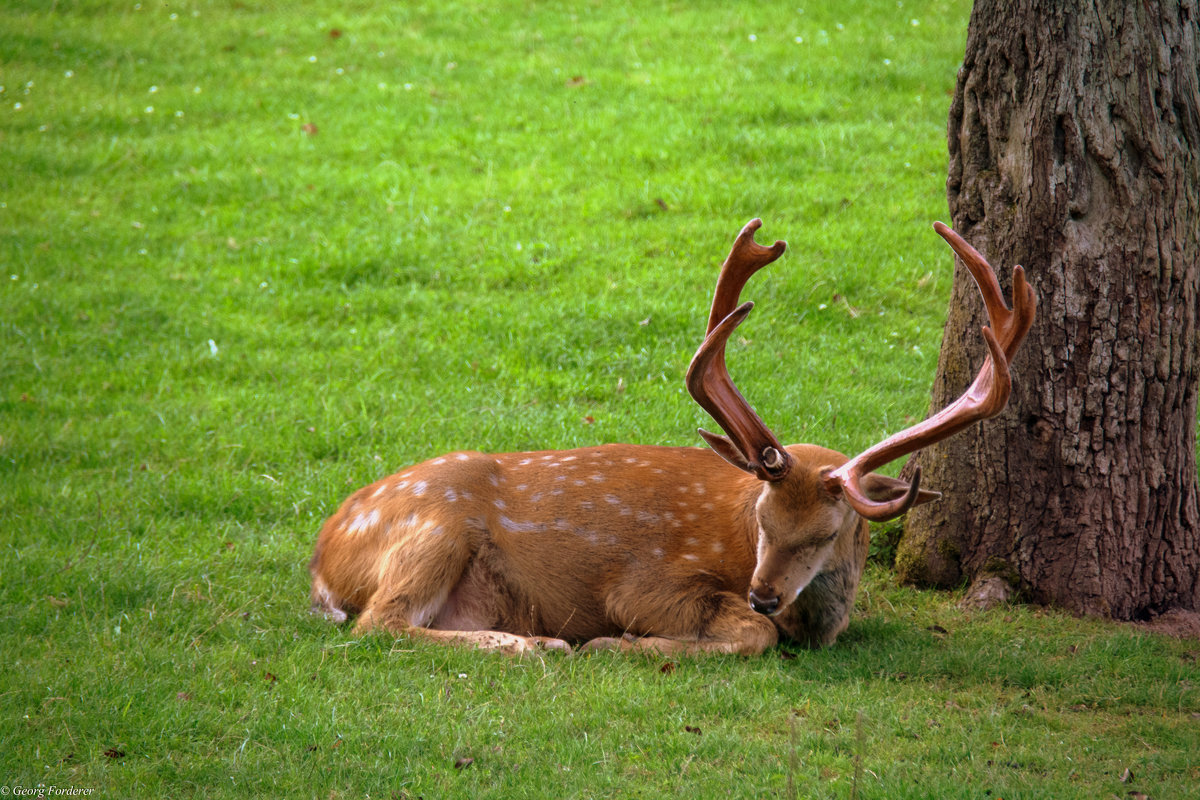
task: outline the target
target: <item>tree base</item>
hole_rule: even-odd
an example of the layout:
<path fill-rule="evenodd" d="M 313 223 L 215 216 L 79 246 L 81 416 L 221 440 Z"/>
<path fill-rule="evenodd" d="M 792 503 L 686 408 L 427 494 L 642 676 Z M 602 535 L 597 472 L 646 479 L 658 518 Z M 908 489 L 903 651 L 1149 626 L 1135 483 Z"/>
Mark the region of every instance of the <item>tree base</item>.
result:
<path fill-rule="evenodd" d="M 1016 593 L 1011 584 L 1003 578 L 992 575 L 980 577 L 973 581 L 962 601 L 958 604 L 961 609 L 980 611 L 986 611 L 1000 605 L 1005 605 L 1013 602 Z"/>

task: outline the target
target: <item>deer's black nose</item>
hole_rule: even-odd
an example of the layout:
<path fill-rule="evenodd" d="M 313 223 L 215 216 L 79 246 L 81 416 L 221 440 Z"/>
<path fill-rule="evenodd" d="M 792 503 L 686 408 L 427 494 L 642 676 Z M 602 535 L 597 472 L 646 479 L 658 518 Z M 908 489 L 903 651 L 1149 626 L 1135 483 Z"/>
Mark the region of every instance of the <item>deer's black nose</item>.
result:
<path fill-rule="evenodd" d="M 766 615 L 770 615 L 778 609 L 780 601 L 778 596 L 763 596 L 752 590 L 749 593 L 749 602 L 751 607 L 755 612 Z"/>

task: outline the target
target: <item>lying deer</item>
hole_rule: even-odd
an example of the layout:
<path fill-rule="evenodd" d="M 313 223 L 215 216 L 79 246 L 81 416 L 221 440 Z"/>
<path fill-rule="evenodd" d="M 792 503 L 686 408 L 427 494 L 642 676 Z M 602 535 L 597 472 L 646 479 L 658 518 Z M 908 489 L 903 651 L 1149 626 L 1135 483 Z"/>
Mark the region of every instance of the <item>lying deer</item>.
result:
<path fill-rule="evenodd" d="M 886 521 L 940 495 L 921 489 L 919 470 L 910 484 L 871 471 L 1001 412 L 1010 393 L 1009 363 L 1032 322 L 1037 299 L 1019 266 L 1013 272 L 1014 309 L 1008 309 L 992 269 L 980 255 L 944 224 L 934 224 L 979 284 L 992 326 L 981 329 L 989 354 L 966 394 L 937 414 L 851 458 L 811 444 L 783 446 L 736 389 L 725 368 L 725 343 L 754 305 L 737 303 L 750 275 L 780 257 L 786 245 L 761 246 L 753 238 L 762 222 L 753 219 L 740 233 L 719 274 L 705 338 L 687 371 L 687 390 L 727 434 L 700 433 L 711 449 L 613 444 L 582 449 L 488 455 L 476 452 L 455 452 L 400 471 L 352 494 L 323 526 L 310 566 L 314 608 L 341 622 L 357 614 L 357 632 L 375 629 L 513 653 L 542 649 L 649 649 L 661 652 L 759 654 L 783 636 L 813 647 L 829 645 L 847 625 L 868 550 L 868 521 Z"/>

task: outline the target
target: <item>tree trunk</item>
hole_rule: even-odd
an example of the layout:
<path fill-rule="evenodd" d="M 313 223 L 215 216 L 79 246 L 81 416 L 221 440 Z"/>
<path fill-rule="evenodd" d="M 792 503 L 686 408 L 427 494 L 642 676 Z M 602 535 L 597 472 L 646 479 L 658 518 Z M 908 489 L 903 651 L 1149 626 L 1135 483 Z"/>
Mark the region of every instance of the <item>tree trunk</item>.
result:
<path fill-rule="evenodd" d="M 1023 264 L 1040 300 L 1037 319 L 1013 366 L 1014 392 L 1005 413 L 915 456 L 928 486 L 944 492 L 944 499 L 910 511 L 896 560 L 899 576 L 906 582 L 947 587 L 999 576 L 1032 601 L 1120 619 L 1147 618 L 1170 608 L 1200 610 L 1200 529 L 1196 459 L 1197 392 L 1200 368 L 1197 322 L 1200 281 L 1200 113 L 1197 0 L 976 0 L 950 114 L 948 199 L 954 228 L 992 263 L 1008 293 L 1013 264 Z M 986 355 L 978 330 L 987 320 L 969 275 L 958 264 L 931 405 L 935 411 L 961 393 Z"/>

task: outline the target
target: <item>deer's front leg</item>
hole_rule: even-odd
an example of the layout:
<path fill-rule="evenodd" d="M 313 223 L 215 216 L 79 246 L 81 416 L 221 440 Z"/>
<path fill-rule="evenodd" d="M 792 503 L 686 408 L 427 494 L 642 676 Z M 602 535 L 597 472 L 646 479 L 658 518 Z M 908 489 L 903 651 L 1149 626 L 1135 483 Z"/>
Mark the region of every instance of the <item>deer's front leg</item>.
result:
<path fill-rule="evenodd" d="M 666 655 L 711 653 L 757 655 L 778 643 L 778 632 L 770 619 L 753 611 L 746 598 L 731 592 L 706 590 L 702 586 L 670 593 L 670 587 L 664 587 L 661 598 L 646 594 L 634 608 L 610 609 L 624 611 L 616 618 L 627 617 L 622 623 L 629 633 L 622 637 L 601 637 L 585 643 L 580 649 L 587 651 L 609 650 L 650 651 Z M 650 604 L 656 599 L 662 601 L 656 606 Z"/>

